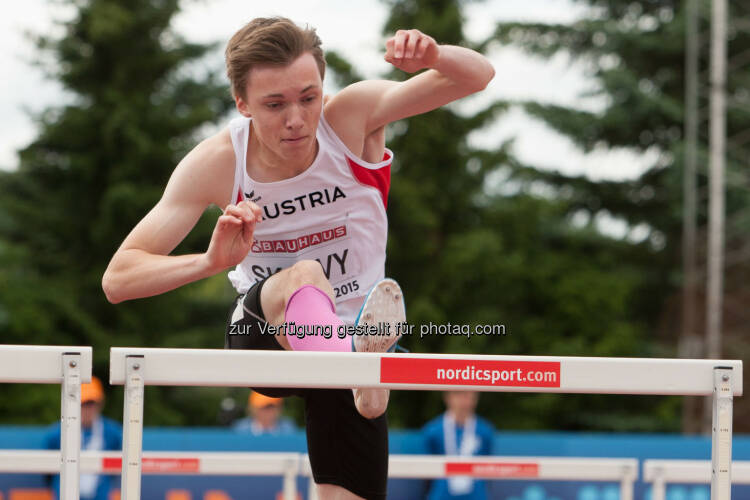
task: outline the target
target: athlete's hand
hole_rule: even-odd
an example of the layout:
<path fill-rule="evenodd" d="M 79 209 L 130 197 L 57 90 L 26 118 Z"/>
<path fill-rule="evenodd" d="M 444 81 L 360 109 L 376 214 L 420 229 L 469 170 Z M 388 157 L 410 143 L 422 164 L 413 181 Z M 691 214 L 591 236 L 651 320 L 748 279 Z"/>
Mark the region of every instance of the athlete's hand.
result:
<path fill-rule="evenodd" d="M 400 69 L 408 73 L 412 73 L 424 68 L 432 68 L 437 61 L 440 51 L 440 47 L 433 38 L 415 29 L 410 30 L 398 30 L 395 35 L 386 42 L 386 49 L 385 60 Z"/>
<path fill-rule="evenodd" d="M 256 224 L 262 220 L 261 210 L 259 206 L 252 202 L 245 200 L 236 205 L 231 204 L 227 206 L 223 213 L 218 219 L 214 229 L 208 249 L 205 255 L 210 268 L 220 271 L 236 265 L 244 259 L 251 249 L 253 242 L 253 236 Z"/>

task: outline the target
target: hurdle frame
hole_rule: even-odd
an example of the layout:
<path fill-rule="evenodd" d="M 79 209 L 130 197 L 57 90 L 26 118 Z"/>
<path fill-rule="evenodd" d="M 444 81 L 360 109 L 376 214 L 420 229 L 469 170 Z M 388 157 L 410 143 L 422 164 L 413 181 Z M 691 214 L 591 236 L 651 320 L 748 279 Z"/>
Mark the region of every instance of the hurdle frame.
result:
<path fill-rule="evenodd" d="M 682 460 L 648 459 L 643 462 L 643 481 L 652 484 L 652 500 L 666 500 L 667 484 L 710 484 L 712 477 L 712 462 L 707 460 Z M 750 485 L 750 461 L 733 461 L 732 466 L 732 484 Z"/>
<path fill-rule="evenodd" d="M 620 500 L 634 500 L 634 484 L 638 477 L 638 459 L 632 458 L 537 457 L 517 456 L 481 456 L 389 455 L 388 478 L 415 479 L 438 479 L 463 476 L 481 480 L 560 481 L 581 481 L 616 482 L 620 484 Z M 302 460 L 301 474 L 309 478 L 308 489 L 308 500 L 318 500 L 309 460 Z"/>
<path fill-rule="evenodd" d="M 529 356 L 351 353 L 193 349 L 114 348 L 110 352 L 110 384 L 125 385 L 126 400 L 123 419 L 126 437 L 123 448 L 123 462 L 129 469 L 123 468 L 122 500 L 138 500 L 140 496 L 140 468 L 144 385 L 183 386 L 338 388 L 376 387 L 400 390 L 468 390 L 493 392 L 534 392 L 649 395 L 713 396 L 714 414 L 712 440 L 712 500 L 729 500 L 731 496 L 731 472 L 732 406 L 733 396 L 742 396 L 742 362 L 738 360 L 719 360 Z M 477 378 L 491 373 L 492 378 Z"/>
<path fill-rule="evenodd" d="M 22 345 L 0 345 L 0 383 L 61 384 L 61 436 L 59 460 L 60 484 L 60 500 L 78 500 L 80 467 L 79 460 L 81 441 L 81 411 L 80 394 L 81 383 L 91 382 L 92 364 L 92 348 L 88 346 L 44 346 Z"/>
<path fill-rule="evenodd" d="M 389 478 L 410 479 L 432 479 L 460 476 L 489 480 L 570 481 L 620 482 L 620 500 L 633 500 L 633 486 L 638 477 L 638 460 L 634 458 L 577 458 L 571 457 L 485 456 L 477 457 L 421 455 L 389 455 Z M 290 452 L 217 452 L 162 451 L 143 453 L 143 474 L 158 475 L 213 475 L 258 476 L 273 475 L 282 477 L 282 495 L 285 500 L 297 500 L 296 481 L 298 477 L 308 479 L 308 500 L 317 498 L 308 456 L 302 453 Z M 0 473 L 58 473 L 60 466 L 60 452 L 48 450 L 0 450 Z M 81 474 L 121 474 L 122 454 L 114 451 L 82 451 L 80 458 Z"/>
<path fill-rule="evenodd" d="M 142 453 L 143 474 L 158 475 L 205 475 L 262 476 L 269 475 L 280 476 L 282 481 L 282 496 L 284 500 L 297 500 L 296 480 L 299 473 L 302 454 L 293 452 L 213 452 L 156 451 Z M 56 474 L 60 472 L 61 453 L 53 450 L 0 450 L 0 473 L 35 473 Z M 122 451 L 81 451 L 80 456 L 80 473 L 117 475 L 122 473 Z"/>

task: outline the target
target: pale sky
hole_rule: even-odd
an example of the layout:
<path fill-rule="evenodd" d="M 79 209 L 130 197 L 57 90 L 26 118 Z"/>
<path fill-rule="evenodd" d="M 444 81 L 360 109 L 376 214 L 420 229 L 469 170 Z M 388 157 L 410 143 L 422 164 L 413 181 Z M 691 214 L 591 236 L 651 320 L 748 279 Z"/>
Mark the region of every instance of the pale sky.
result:
<path fill-rule="evenodd" d="M 258 3 L 244 0 L 186 0 L 173 25 L 178 33 L 192 42 L 226 41 L 236 30 L 253 17 L 269 15 L 284 15 L 301 24 L 307 23 L 317 28 L 326 49 L 334 49 L 346 57 L 366 77 L 377 77 L 388 69 L 382 58 L 383 39 L 380 33 L 387 16 L 387 6 L 375 0 L 276 0 L 271 7 L 258 8 Z M 0 168 L 11 169 L 17 165 L 16 151 L 34 138 L 36 129 L 26 110 L 38 111 L 65 101 L 65 96 L 58 84 L 46 80 L 40 71 L 28 65 L 35 50 L 22 34 L 27 30 L 51 33 L 54 18 L 70 18 L 70 9 L 54 5 L 46 0 L 26 0 L 14 4 L 0 19 L 0 64 L 4 69 L 0 85 Z M 636 177 L 657 158 L 657 154 L 637 155 L 627 150 L 599 151 L 584 155 L 570 141 L 517 109 L 505 115 L 486 131 L 472 137 L 473 143 L 491 148 L 499 145 L 509 138 L 515 138 L 514 153 L 525 163 L 559 169 L 570 174 L 584 174 L 593 179 L 620 179 Z M 495 99 L 534 99 L 596 111 L 604 106 L 600 100 L 580 98 L 582 93 L 592 88 L 593 83 L 585 77 L 583 69 L 563 55 L 548 61 L 533 58 L 512 47 L 499 47 L 489 54 L 497 72 L 495 79 L 485 91 L 462 105 L 463 112 L 470 112 Z M 568 23 L 587 15 L 585 8 L 568 0 L 488 0 L 470 4 L 466 11 L 467 24 L 465 31 L 469 38 L 478 40 L 490 34 L 496 22 L 516 20 L 541 22 Z M 215 66 L 220 66 L 222 62 L 217 52 Z"/>

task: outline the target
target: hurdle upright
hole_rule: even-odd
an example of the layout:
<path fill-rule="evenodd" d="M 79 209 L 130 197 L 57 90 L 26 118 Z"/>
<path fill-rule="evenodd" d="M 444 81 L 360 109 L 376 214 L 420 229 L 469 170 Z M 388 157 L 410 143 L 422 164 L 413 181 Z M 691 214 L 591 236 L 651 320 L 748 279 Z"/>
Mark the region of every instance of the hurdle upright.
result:
<path fill-rule="evenodd" d="M 0 383 L 61 384 L 61 445 L 59 469 L 60 473 L 60 495 L 62 500 L 77 500 L 79 496 L 79 460 L 81 435 L 80 412 L 80 386 L 82 382 L 90 382 L 92 369 L 92 347 L 69 346 L 0 345 Z"/>
<path fill-rule="evenodd" d="M 742 362 L 737 360 L 712 360 L 519 356 L 298 352 L 189 349 L 112 348 L 110 360 L 110 384 L 125 386 L 122 498 L 126 500 L 140 499 L 143 399 L 144 385 L 183 386 L 334 388 L 373 387 L 407 390 L 468 390 L 483 391 L 655 395 L 713 396 L 712 485 L 712 500 L 730 500 L 731 491 L 732 397 L 742 395 Z"/>

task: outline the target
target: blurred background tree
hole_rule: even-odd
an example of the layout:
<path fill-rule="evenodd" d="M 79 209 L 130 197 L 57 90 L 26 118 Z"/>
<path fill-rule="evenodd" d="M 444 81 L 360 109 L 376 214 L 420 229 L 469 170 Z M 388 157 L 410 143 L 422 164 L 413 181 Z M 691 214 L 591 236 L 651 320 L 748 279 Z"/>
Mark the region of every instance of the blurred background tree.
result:
<path fill-rule="evenodd" d="M 581 213 L 596 205 L 598 210 L 624 188 L 637 193 L 641 187 L 571 178 L 522 165 L 508 153 L 511 143 L 492 151 L 471 147 L 468 135 L 480 131 L 511 103 L 495 103 L 477 114 L 461 113 L 461 106 L 450 106 L 394 125 L 389 145 L 396 153 L 390 204 L 388 273 L 401 281 L 406 293 L 409 322 L 420 324 L 504 324 L 508 335 L 504 337 L 413 336 L 402 343 L 414 351 L 505 354 L 621 356 L 653 356 L 651 341 L 660 297 L 668 293 L 661 274 L 663 255 L 650 241 L 634 243 L 626 238 L 616 239 L 601 234 L 589 216 L 585 224 L 577 223 Z M 668 430 L 678 425 L 675 400 L 629 399 L 611 396 L 576 396 L 505 394 L 482 398 L 480 410 L 503 429 Z M 389 1 L 390 13 L 384 32 L 414 26 L 443 42 L 472 46 L 462 32 L 461 2 Z M 436 393 L 395 393 L 389 411 L 392 420 L 416 427 L 442 410 L 441 398 Z M 636 199 L 618 201 L 624 210 L 641 211 Z M 657 216 L 665 201 L 657 198 L 649 209 Z M 490 39 L 474 48 L 491 49 Z M 403 74 L 393 73 L 390 78 L 404 78 Z M 502 67 L 495 78 L 504 79 Z"/>
<path fill-rule="evenodd" d="M 637 179 L 624 182 L 594 182 L 586 178 L 553 174 L 536 166 L 519 165 L 512 171 L 533 183 L 542 183 L 553 198 L 566 203 L 568 213 L 589 221 L 597 221 L 603 216 L 626 224 L 626 235 L 640 241 L 629 246 L 618 265 L 631 266 L 637 286 L 627 318 L 639 322 L 655 353 L 671 357 L 678 356 L 679 336 L 688 330 L 705 333 L 705 303 L 708 177 L 708 90 L 710 1 L 696 0 L 698 24 L 698 111 L 699 133 L 697 152 L 697 245 L 698 279 L 692 293 L 696 309 L 693 326 L 681 324 L 682 257 L 683 176 L 687 151 L 683 135 L 686 69 L 685 65 L 687 2 L 586 0 L 578 2 L 590 7 L 590 15 L 570 25 L 507 23 L 498 25 L 493 41 L 522 47 L 530 56 L 546 59 L 563 54 L 573 63 L 582 64 L 595 85 L 589 96 L 605 103 L 601 110 L 592 111 L 540 102 L 517 102 L 525 111 L 567 137 L 584 151 L 628 149 L 653 158 L 653 164 Z M 750 152 L 747 139 L 750 128 L 750 94 L 747 90 L 750 70 L 747 59 L 750 40 L 746 27 L 750 14 L 747 3 L 731 1 L 728 43 L 727 125 L 726 240 L 723 341 L 725 354 L 734 359 L 744 359 L 750 352 L 747 336 L 750 317 L 747 301 L 750 195 L 746 164 Z M 683 430 L 700 430 L 700 409 L 695 407 L 684 415 Z M 750 404 L 737 401 L 737 422 L 748 421 L 741 416 L 750 414 Z M 700 348 L 691 355 L 705 357 Z M 668 421 L 673 424 L 674 416 L 670 411 Z M 602 323 L 602 330 L 609 330 L 608 323 Z M 737 430 L 750 428 L 739 424 Z"/>
<path fill-rule="evenodd" d="M 39 62 L 51 78 L 60 80 L 71 97 L 69 104 L 51 108 L 37 116 L 39 136 L 20 153 L 19 169 L 0 175 L 0 222 L 3 234 L 1 252 L 4 285 L 0 290 L 0 336 L 5 343 L 94 345 L 94 372 L 107 381 L 109 346 L 130 346 L 223 347 L 223 322 L 231 295 L 221 277 L 188 286 L 171 294 L 115 305 L 108 304 L 101 289 L 101 277 L 113 253 L 130 230 L 158 200 L 174 166 L 201 136 L 201 128 L 221 118 L 233 103 L 225 85 L 199 62 L 211 47 L 184 42 L 169 27 L 178 7 L 178 0 L 150 1 L 87 0 L 77 2 L 77 16 L 64 24 L 64 35 L 58 39 L 38 35 Z M 213 407 L 204 401 L 213 393 L 207 389 L 203 399 L 181 389 L 148 389 L 146 423 L 179 424 L 213 422 L 218 401 Z M 22 414 L 27 422 L 47 422 L 59 419 L 59 394 L 55 388 L 4 386 L 0 386 L 0 414 L 5 421 Z M 217 214 L 208 212 L 177 252 L 204 252 Z M 111 397 L 106 412 L 116 417 L 121 414 L 121 397 Z"/>

